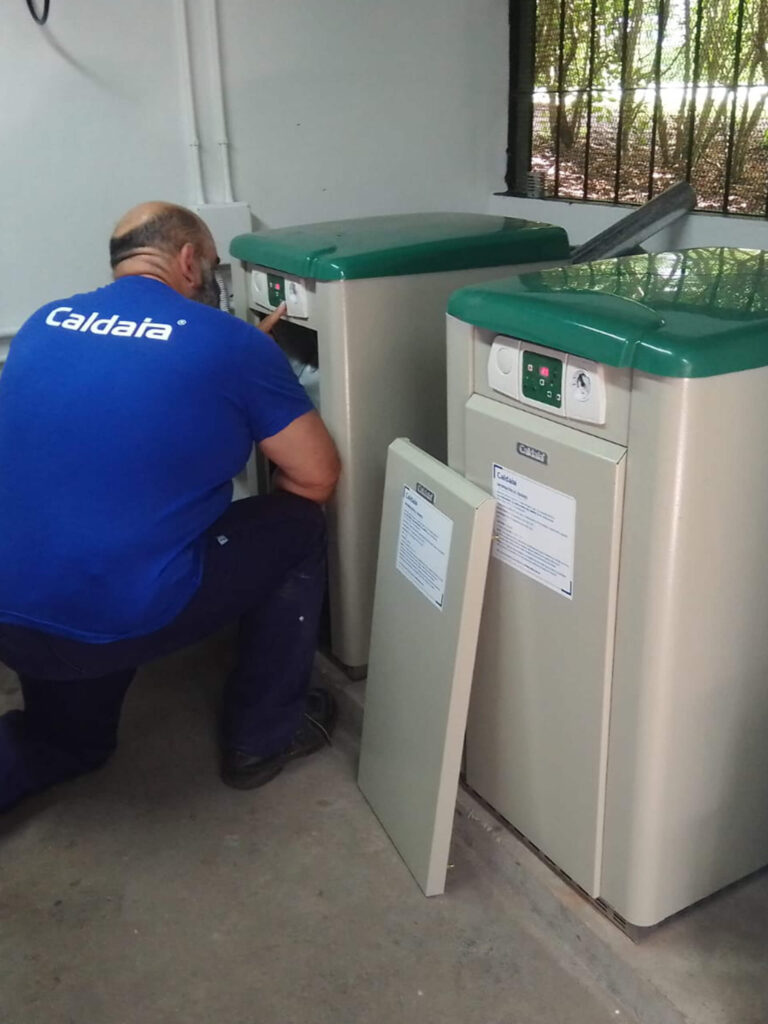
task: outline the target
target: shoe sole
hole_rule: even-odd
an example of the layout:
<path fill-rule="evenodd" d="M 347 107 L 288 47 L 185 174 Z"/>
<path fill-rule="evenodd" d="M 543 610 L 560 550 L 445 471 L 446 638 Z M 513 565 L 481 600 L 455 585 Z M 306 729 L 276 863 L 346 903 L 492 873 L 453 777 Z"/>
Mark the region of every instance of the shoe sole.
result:
<path fill-rule="evenodd" d="M 330 717 L 324 725 L 307 713 L 304 714 L 321 734 L 320 740 L 316 746 L 298 752 L 287 754 L 280 760 L 273 763 L 267 770 L 255 772 L 251 775 L 245 774 L 221 774 L 222 781 L 229 787 L 244 790 L 258 788 L 270 782 L 292 761 L 297 760 L 317 752 L 327 746 L 331 745 L 331 737 L 336 725 L 338 717 L 338 704 L 333 700 Z"/>
<path fill-rule="evenodd" d="M 250 776 L 242 774 L 230 774 L 222 773 L 221 778 L 225 785 L 229 787 L 241 790 L 246 790 L 260 787 L 272 781 L 277 775 L 281 773 L 287 762 L 287 760 L 273 764 L 270 770 L 259 774 L 254 774 Z"/>

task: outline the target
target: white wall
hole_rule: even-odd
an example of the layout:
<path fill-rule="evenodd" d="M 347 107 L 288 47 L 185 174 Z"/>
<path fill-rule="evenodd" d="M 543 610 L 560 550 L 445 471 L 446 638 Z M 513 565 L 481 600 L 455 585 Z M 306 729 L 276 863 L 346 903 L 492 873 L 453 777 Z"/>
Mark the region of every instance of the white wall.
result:
<path fill-rule="evenodd" d="M 502 186 L 506 111 L 506 0 L 219 0 L 222 48 L 235 193 L 265 226 L 374 213 L 448 209 L 485 210 L 490 192 Z M 96 286 L 108 279 L 107 239 L 114 222 L 127 207 L 150 197 L 192 204 L 194 200 L 178 83 L 179 61 L 173 0 L 53 0 L 48 28 L 37 28 L 21 0 L 4 4 L 0 34 L 0 143 L 0 335 L 12 333 L 35 307 L 53 297 Z M 202 0 L 189 0 L 204 163 L 210 183 L 209 201 L 221 199 L 221 176 L 212 118 Z"/>
<path fill-rule="evenodd" d="M 235 177 L 242 194 L 275 225 L 311 219 L 401 211 L 484 208 L 489 192 L 503 184 L 507 69 L 505 0 L 314 0 L 279 5 L 268 33 L 238 34 L 238 27 L 255 5 L 247 0 L 228 0 L 223 44 L 236 148 Z"/>
<path fill-rule="evenodd" d="M 768 249 L 768 221 L 758 218 L 691 213 L 687 215 L 643 243 L 643 247 L 650 251 L 701 246 L 730 246 Z M 632 207 L 619 207 L 595 203 L 583 203 L 558 200 L 533 200 L 494 195 L 489 200 L 485 212 L 553 223 L 566 227 L 572 244 L 578 245 L 609 226 L 631 211 Z"/>
<path fill-rule="evenodd" d="M 171 50 L 171 6 L 163 3 L 100 4 L 93 2 L 53 3 L 51 32 L 39 30 L 21 3 L 4 4 L 0 34 L 0 136 L 3 154 L 0 177 L 0 331 L 12 329 L 43 300 L 103 280 L 108 271 L 105 242 L 119 208 L 149 195 L 178 192 L 181 142 L 176 107 L 176 91 L 164 97 L 170 72 L 160 59 L 137 62 L 134 54 L 155 52 L 161 38 Z"/>

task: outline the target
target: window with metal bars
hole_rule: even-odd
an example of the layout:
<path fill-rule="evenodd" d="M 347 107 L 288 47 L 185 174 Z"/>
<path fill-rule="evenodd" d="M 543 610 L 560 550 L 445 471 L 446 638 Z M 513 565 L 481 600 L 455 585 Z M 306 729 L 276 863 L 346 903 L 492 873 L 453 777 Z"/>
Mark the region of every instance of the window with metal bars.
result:
<path fill-rule="evenodd" d="M 507 184 L 510 194 L 640 204 L 678 180 L 689 180 L 698 195 L 698 209 L 768 217 L 768 0 L 510 0 L 510 98 Z"/>

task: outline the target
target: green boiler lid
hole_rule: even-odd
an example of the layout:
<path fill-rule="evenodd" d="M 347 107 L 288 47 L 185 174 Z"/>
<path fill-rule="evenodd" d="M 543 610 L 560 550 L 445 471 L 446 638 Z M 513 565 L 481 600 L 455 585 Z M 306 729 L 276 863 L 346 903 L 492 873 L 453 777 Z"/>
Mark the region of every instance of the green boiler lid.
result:
<path fill-rule="evenodd" d="M 633 368 L 657 376 L 690 378 L 714 376 L 768 365 L 768 251 L 714 247 L 636 255 L 550 269 L 456 290 L 449 300 L 448 314 L 476 326 L 609 365 Z"/>
<path fill-rule="evenodd" d="M 479 214 L 445 213 L 420 213 L 339 220 L 263 231 L 236 236 L 230 244 L 230 254 L 243 262 L 318 281 L 330 281 L 419 274 L 567 259 L 570 251 L 567 234 L 563 228 L 527 220 Z"/>

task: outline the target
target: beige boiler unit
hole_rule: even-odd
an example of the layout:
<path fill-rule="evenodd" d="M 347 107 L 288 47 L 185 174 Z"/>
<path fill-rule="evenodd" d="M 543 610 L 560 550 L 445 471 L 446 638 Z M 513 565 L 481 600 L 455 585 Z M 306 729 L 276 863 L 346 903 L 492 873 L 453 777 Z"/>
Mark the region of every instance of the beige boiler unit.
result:
<path fill-rule="evenodd" d="M 580 887 L 633 925 L 650 926 L 768 863 L 768 253 L 710 248 L 621 258 L 555 269 L 462 289 L 450 298 L 448 324 L 449 464 L 497 498 L 497 514 L 468 720 L 465 769 L 469 785 Z"/>
<path fill-rule="evenodd" d="M 570 252 L 564 229 L 530 221 L 483 215 L 445 213 L 384 216 L 306 225 L 237 236 L 230 245 L 231 255 L 242 261 L 249 275 L 249 307 L 258 318 L 286 300 L 287 316 L 275 332 L 330 429 L 341 454 L 343 474 L 329 511 L 329 591 L 332 652 L 353 677 L 364 675 L 368 656 L 378 541 L 388 444 L 403 435 L 435 457 L 446 458 L 446 406 L 444 320 L 448 296 L 460 286 L 527 268 L 565 262 Z"/>

